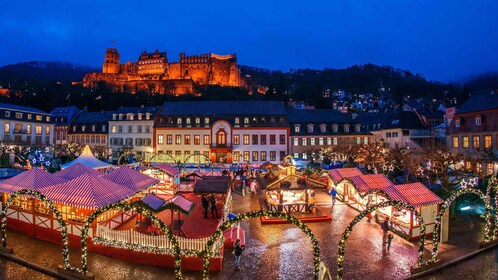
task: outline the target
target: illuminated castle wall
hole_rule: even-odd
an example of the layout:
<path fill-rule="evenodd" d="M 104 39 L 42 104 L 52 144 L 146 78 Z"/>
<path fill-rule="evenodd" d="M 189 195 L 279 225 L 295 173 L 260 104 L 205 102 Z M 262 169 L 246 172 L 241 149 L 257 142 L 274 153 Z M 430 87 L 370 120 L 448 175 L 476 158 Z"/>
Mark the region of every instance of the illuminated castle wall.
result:
<path fill-rule="evenodd" d="M 144 51 L 136 62 L 128 62 L 124 64 L 120 64 L 120 55 L 117 49 L 113 48 L 108 48 L 105 54 L 105 58 L 102 68 L 102 72 L 94 72 L 86 74 L 83 80 L 84 87 L 96 88 L 103 82 L 114 91 L 125 91 L 134 93 L 138 91 L 143 91 L 151 93 L 168 94 L 178 95 L 195 93 L 195 86 L 214 85 L 240 87 L 246 86 L 246 83 L 241 79 L 239 70 L 237 66 L 237 61 L 236 54 L 227 55 L 205 54 L 190 56 L 180 53 L 180 57 L 179 62 L 168 62 L 167 56 L 166 52 L 160 52 L 157 50 L 151 54 Z"/>

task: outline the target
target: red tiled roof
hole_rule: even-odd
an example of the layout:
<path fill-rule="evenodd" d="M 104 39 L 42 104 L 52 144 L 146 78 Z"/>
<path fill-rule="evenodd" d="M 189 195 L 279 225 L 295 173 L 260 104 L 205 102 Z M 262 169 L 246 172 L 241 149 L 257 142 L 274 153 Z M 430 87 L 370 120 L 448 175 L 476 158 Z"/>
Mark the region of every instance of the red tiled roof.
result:
<path fill-rule="evenodd" d="M 421 183 L 417 181 L 416 183 L 404 184 L 392 186 L 385 189 L 386 192 L 392 199 L 404 202 L 416 207 L 438 204 L 442 203 L 444 201 L 436 195 Z"/>
<path fill-rule="evenodd" d="M 329 173 L 332 178 L 336 183 L 344 178 L 349 178 L 354 176 L 363 175 L 363 173 L 357 168 L 337 168 L 339 169 L 335 169 L 329 170 Z"/>

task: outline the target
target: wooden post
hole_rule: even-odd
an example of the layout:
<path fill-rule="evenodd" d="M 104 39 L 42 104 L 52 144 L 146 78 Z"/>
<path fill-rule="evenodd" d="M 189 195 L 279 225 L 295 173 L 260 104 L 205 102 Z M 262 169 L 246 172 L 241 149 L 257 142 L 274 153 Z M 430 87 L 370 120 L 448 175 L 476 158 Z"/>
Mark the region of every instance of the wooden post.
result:
<path fill-rule="evenodd" d="M 33 218 L 32 216 L 33 224 L 34 225 L 36 225 L 35 207 L 35 198 L 32 198 L 31 201 L 31 207 L 32 207 L 31 211 Z"/>

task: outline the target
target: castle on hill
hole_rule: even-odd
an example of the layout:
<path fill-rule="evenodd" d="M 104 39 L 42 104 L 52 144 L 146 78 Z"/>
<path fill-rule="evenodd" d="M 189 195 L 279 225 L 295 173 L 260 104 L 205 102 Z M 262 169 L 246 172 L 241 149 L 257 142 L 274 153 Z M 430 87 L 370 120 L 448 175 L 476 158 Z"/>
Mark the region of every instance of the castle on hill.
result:
<path fill-rule="evenodd" d="M 214 53 L 188 56 L 181 52 L 179 62 L 169 62 L 166 52 L 160 52 L 156 50 L 152 53 L 143 52 L 136 62 L 129 62 L 122 64 L 120 61 L 120 55 L 117 49 L 113 48 L 108 48 L 105 54 L 105 59 L 102 68 L 102 72 L 95 72 L 87 73 L 83 80 L 83 86 L 91 88 L 97 88 L 103 83 L 112 90 L 116 92 L 128 92 L 135 93 L 139 91 L 147 92 L 153 94 L 170 94 L 174 95 L 195 94 L 197 86 L 214 85 L 236 87 L 246 87 L 246 83 L 241 77 L 237 62 L 236 54 L 224 55 L 212 54 Z"/>

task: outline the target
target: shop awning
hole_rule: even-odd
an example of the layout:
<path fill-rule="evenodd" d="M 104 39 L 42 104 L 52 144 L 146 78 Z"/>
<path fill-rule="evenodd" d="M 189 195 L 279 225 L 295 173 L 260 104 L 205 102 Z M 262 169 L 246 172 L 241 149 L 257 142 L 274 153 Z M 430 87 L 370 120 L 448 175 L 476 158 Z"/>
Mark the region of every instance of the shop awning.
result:
<path fill-rule="evenodd" d="M 140 202 L 144 204 L 155 212 L 160 212 L 165 209 L 166 201 L 161 198 L 157 196 L 153 193 L 147 195 L 140 200 Z"/>
<path fill-rule="evenodd" d="M 129 168 L 130 167 L 123 166 L 113 170 L 109 173 L 103 176 L 103 178 L 113 182 L 124 186 L 134 191 L 134 192 L 138 192 L 146 189 L 160 182 L 156 179 L 142 173 Z"/>
<path fill-rule="evenodd" d="M 181 173 L 179 170 L 169 165 L 164 163 L 160 163 L 153 166 L 153 168 L 154 168 L 158 169 L 167 174 L 173 177 L 176 176 L 180 175 Z"/>
<path fill-rule="evenodd" d="M 104 174 L 98 171 L 80 163 L 77 163 L 67 168 L 55 173 L 55 175 L 66 180 L 70 180 L 87 173 L 90 174 L 97 176 L 103 176 Z"/>
<path fill-rule="evenodd" d="M 87 173 L 66 182 L 58 185 L 41 188 L 40 191 L 53 201 L 77 207 L 82 207 L 96 209 L 112 203 L 117 202 L 132 196 L 135 192 L 123 186 L 102 178 L 102 177 Z"/>
<path fill-rule="evenodd" d="M 395 185 L 385 189 L 386 193 L 393 199 L 407 203 L 415 207 L 418 207 L 443 203 L 443 200 L 436 195 L 424 185 L 419 182 L 406 184 Z"/>
<path fill-rule="evenodd" d="M 328 171 L 332 179 L 336 182 L 338 182 L 345 178 L 349 178 L 355 176 L 363 175 L 363 173 L 357 168 L 340 168 L 336 169 L 333 169 Z"/>
<path fill-rule="evenodd" d="M 25 189 L 35 190 L 39 191 L 42 187 L 52 186 L 66 182 L 64 179 L 42 170 L 38 168 L 34 168 L 23 172 L 15 176 L 5 180 L 0 183 L 0 192 L 12 194 L 20 190 Z"/>
<path fill-rule="evenodd" d="M 68 168 L 73 165 L 79 163 L 84 165 L 93 169 L 102 169 L 107 168 L 112 166 L 112 165 L 105 162 L 101 161 L 94 156 L 91 151 L 88 145 L 86 145 L 83 150 L 81 155 L 79 157 L 72 161 L 68 163 L 62 165 L 61 168 L 64 169 Z"/>
<path fill-rule="evenodd" d="M 193 172 L 188 174 L 184 177 L 194 177 L 203 178 L 205 175 L 199 171 L 195 171 Z"/>
<path fill-rule="evenodd" d="M 164 208 L 173 210 L 177 210 L 187 215 L 188 215 L 193 211 L 195 204 L 186 198 L 181 195 L 176 195 L 176 196 L 166 201 Z"/>

